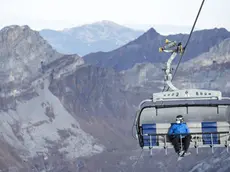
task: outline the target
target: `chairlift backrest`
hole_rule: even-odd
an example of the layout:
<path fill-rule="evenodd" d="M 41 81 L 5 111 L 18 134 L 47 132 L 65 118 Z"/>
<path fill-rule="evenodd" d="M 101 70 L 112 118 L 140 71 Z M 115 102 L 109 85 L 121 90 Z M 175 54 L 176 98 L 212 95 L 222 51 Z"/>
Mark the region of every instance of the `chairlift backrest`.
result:
<path fill-rule="evenodd" d="M 147 106 L 142 108 L 140 112 L 139 119 L 139 127 L 143 124 L 151 124 L 152 122 L 159 123 L 170 123 L 176 120 L 176 116 L 179 115 L 183 115 L 185 121 L 192 122 L 212 121 L 219 122 L 224 121 L 222 122 L 229 121 L 230 121 L 230 106 L 226 105 L 219 105 L 215 106 L 207 105 L 201 106 L 203 105 L 188 105 L 180 106 L 174 105 L 176 106 L 163 106 L 165 107 L 157 106 Z"/>

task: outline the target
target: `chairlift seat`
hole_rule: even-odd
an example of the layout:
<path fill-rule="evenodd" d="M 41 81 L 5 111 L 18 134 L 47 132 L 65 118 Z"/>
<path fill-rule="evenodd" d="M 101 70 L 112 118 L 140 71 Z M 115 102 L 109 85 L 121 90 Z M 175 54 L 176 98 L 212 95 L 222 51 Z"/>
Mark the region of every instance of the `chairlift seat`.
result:
<path fill-rule="evenodd" d="M 190 143 L 190 147 L 195 147 L 193 148 L 200 147 L 223 147 L 228 146 L 226 145 L 230 143 L 229 140 L 229 128 L 230 126 L 228 122 L 187 122 L 188 127 L 190 131 L 192 138 Z M 141 146 L 143 149 L 166 148 L 173 148 L 173 146 L 168 137 L 168 133 L 170 126 L 174 123 L 153 123 L 151 124 L 142 124 L 141 128 L 142 128 L 141 136 L 142 136 Z"/>

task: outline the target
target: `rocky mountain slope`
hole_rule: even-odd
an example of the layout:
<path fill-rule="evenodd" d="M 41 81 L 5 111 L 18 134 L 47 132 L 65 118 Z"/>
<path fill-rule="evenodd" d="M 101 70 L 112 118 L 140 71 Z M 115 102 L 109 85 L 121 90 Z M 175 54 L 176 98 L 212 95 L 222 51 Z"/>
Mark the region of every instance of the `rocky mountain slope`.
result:
<path fill-rule="evenodd" d="M 196 172 L 200 170 L 207 171 L 228 171 L 230 167 L 226 162 L 228 161 L 228 154 L 225 149 L 215 149 L 215 153 L 211 155 L 211 149 L 206 149 L 200 150 L 198 157 L 192 148 L 193 154 L 181 163 L 176 162 L 175 154 L 172 149 L 166 157 L 163 150 L 154 151 L 154 161 L 146 152 L 135 166 L 135 162 L 138 158 L 140 154 L 137 143 L 131 136 L 131 128 L 136 107 L 141 100 L 150 96 L 152 92 L 161 90 L 163 85 L 162 78 L 163 74 L 161 70 L 161 64 L 152 64 L 148 63 L 144 64 L 136 64 L 134 68 L 117 73 L 114 69 L 107 69 L 100 67 L 85 65 L 81 66 L 73 73 L 65 77 L 54 80 L 50 86 L 50 90 L 52 90 L 53 94 L 60 98 L 68 111 L 74 115 L 81 125 L 83 129 L 100 140 L 106 148 L 102 153 L 94 155 L 90 158 L 80 158 L 81 164 L 78 171 L 134 171 L 149 171 L 149 169 L 154 169 L 157 171 L 190 171 Z M 225 62 L 218 62 L 219 67 L 214 64 L 210 66 L 202 66 L 203 63 L 199 63 L 201 71 L 195 68 L 198 64 L 188 67 L 185 62 L 179 70 L 174 83 L 179 87 L 191 87 L 220 89 L 229 94 L 228 87 L 228 68 L 224 67 L 229 63 Z M 216 52 L 215 57 L 221 58 L 220 52 L 225 55 L 229 52 L 228 40 L 224 40 L 210 49 L 210 52 Z M 217 80 L 214 79 L 216 74 L 220 75 Z M 221 80 L 226 82 L 218 82 Z M 197 82 L 193 83 L 194 79 Z"/>
<path fill-rule="evenodd" d="M 1 95 L 0 100 L 1 104 L 0 108 L 1 122 L 0 131 L 1 129 L 1 142 L 5 143 L 8 149 L 4 148 L 4 144 L 0 147 L 6 152 L 1 154 L 1 163 L 0 169 L 13 166 L 19 170 L 23 170 L 22 167 L 26 167 L 31 168 L 37 164 L 31 164 L 32 159 L 37 157 L 40 152 L 45 155 L 48 162 L 56 160 L 60 161 L 59 155 L 62 155 L 64 159 L 68 159 L 71 163 L 76 158 L 82 156 L 92 156 L 93 154 L 102 152 L 104 148 L 103 145 L 97 144 L 97 140 L 91 135 L 83 131 L 80 127 L 78 122 L 64 107 L 59 99 L 53 95 L 49 89 L 49 85 L 52 80 L 70 72 L 85 62 L 78 55 L 66 56 L 55 52 L 47 42 L 40 36 L 38 32 L 33 31 L 27 26 L 10 26 L 4 28 L 0 33 L 1 56 L 0 57 L 2 63 L 1 70 Z M 44 65 L 41 70 L 40 62 L 44 60 Z M 52 163 L 49 169 L 57 168 Z M 10 154 L 5 158 L 5 154 Z M 41 168 L 40 166 L 35 168 Z"/>
<path fill-rule="evenodd" d="M 88 158 L 93 155 L 104 151 L 109 152 L 129 150 L 136 146 L 136 142 L 130 142 L 130 132 L 132 123 L 135 105 L 145 94 L 135 94 L 125 89 L 123 76 L 111 69 L 107 69 L 85 65 L 83 59 L 76 55 L 63 55 L 56 52 L 40 37 L 38 33 L 33 31 L 27 26 L 11 26 L 3 28 L 1 37 L 3 37 L 1 44 L 7 48 L 0 50 L 5 55 L 0 57 L 2 61 L 1 76 L 1 98 L 0 110 L 2 124 L 0 128 L 3 135 L 2 141 L 15 150 L 14 154 L 9 158 L 9 162 L 1 166 L 0 169 L 6 169 L 12 166 L 18 170 L 30 169 L 54 171 L 61 171 L 65 168 L 73 171 L 78 159 L 86 156 Z M 17 156 L 19 156 L 19 164 L 15 163 Z M 26 54 L 23 50 L 27 47 Z M 14 39 L 14 43 L 9 42 Z M 6 159 L 3 154 L 2 159 Z M 32 36 L 33 42 L 30 41 Z M 12 35 L 16 38 L 12 39 Z M 11 45 L 15 43 L 14 47 Z"/>
<path fill-rule="evenodd" d="M 197 172 L 201 171 L 208 172 L 226 172 L 230 170 L 230 167 L 228 163 L 229 159 L 229 153 L 227 153 L 225 148 L 215 148 L 214 154 L 211 153 L 211 149 L 200 149 L 198 156 L 192 147 L 191 149 L 192 155 L 186 158 L 182 162 L 177 162 L 175 154 L 173 150 L 170 150 L 168 156 L 164 155 L 164 150 L 155 150 L 152 158 L 148 153 L 144 152 L 136 165 L 136 161 L 139 157 L 141 153 L 141 150 L 131 151 L 115 152 L 111 155 L 106 152 L 97 155 L 90 159 L 85 159 L 85 170 L 97 165 L 97 169 L 106 171 L 109 170 L 113 172 L 118 171 L 149 171 L 149 170 L 170 172 L 174 171 L 181 172 L 187 171 L 192 172 Z M 230 96 L 229 87 L 229 55 L 230 46 L 229 45 L 229 39 L 226 39 L 221 42 L 212 48 L 206 53 L 204 53 L 188 62 L 182 63 L 179 69 L 174 82 L 178 88 L 204 88 L 221 90 L 224 94 L 224 96 Z M 143 63 L 141 64 L 137 64 L 131 69 L 120 72 L 125 77 L 124 82 L 125 80 L 126 89 L 134 92 L 145 91 L 150 93 L 145 98 L 149 97 L 151 92 L 161 91 L 163 87 L 163 71 L 161 71 L 160 64 Z M 103 161 L 98 161 L 98 159 L 103 159 Z"/>
<path fill-rule="evenodd" d="M 185 63 L 186 65 L 186 67 L 199 67 L 204 66 L 202 67 L 209 66 L 215 64 L 215 65 L 220 64 L 228 63 L 230 60 L 230 38 L 226 38 L 228 39 L 224 39 L 223 41 L 216 45 L 211 48 L 210 49 L 209 51 L 200 55 L 192 60 L 189 61 Z"/>
<path fill-rule="evenodd" d="M 188 36 L 188 34 L 180 34 L 164 36 L 161 35 L 152 28 L 146 32 L 142 35 L 136 39 L 115 50 L 108 52 L 103 52 L 91 53 L 83 57 L 86 63 L 95 65 L 103 67 L 111 67 L 118 71 L 125 70 L 133 67 L 137 63 L 144 63 L 148 62 L 153 63 L 159 63 L 163 62 L 165 63 L 168 58 L 168 54 L 163 53 L 159 53 L 159 47 L 163 46 L 166 38 L 170 40 L 175 40 L 178 42 L 186 43 Z M 219 29 L 211 29 L 196 31 L 193 34 L 188 47 L 186 51 L 186 56 L 183 57 L 183 61 L 189 60 L 203 53 L 208 52 L 210 48 L 218 44 L 225 39 L 230 37 L 230 32 L 223 28 Z"/>
<path fill-rule="evenodd" d="M 44 29 L 40 31 L 41 36 L 49 42 L 58 52 L 68 54 L 76 53 L 82 56 L 92 52 L 105 51 L 105 52 L 110 51 L 119 47 L 129 42 L 130 41 L 135 39 L 143 33 L 143 31 L 137 31 L 124 26 L 122 26 L 113 22 L 104 20 L 104 21 L 97 22 L 90 24 L 83 25 L 78 27 L 71 28 L 62 30 L 63 31 L 57 31 L 48 29 Z"/>
<path fill-rule="evenodd" d="M 39 33 L 34 31 L 30 30 L 28 26 L 10 26 L 3 28 L 0 32 L 0 53 L 1 57 L 0 59 L 1 69 L 0 67 L 1 75 L 1 80 L 4 76 L 4 82 L 16 81 L 16 82 L 29 80 L 32 77 L 39 74 L 39 70 L 41 67 L 41 62 L 45 60 L 47 64 L 61 57 L 61 55 L 53 50 L 50 45 L 46 43 L 45 39 L 37 39 L 40 38 Z"/>
<path fill-rule="evenodd" d="M 217 89 L 227 93 L 229 92 L 229 86 L 230 86 L 228 77 L 230 70 L 229 71 L 230 57 L 230 40 L 228 37 L 218 44 L 210 48 L 208 52 L 203 53 L 196 57 L 190 60 L 181 63 L 178 69 L 173 82 L 176 87 L 181 88 L 192 88 L 213 89 Z M 148 63 L 140 63 L 142 64 L 137 64 L 132 68 L 128 70 L 122 72 L 125 76 L 126 87 L 138 90 L 161 91 L 163 88 L 163 80 L 164 74 L 162 70 L 166 65 L 162 63 L 154 63 L 156 64 Z M 173 65 L 174 70 L 177 65 Z M 175 59 L 179 59 L 178 55 Z M 171 55 L 165 54 L 169 57 Z M 183 56 L 186 57 L 187 53 Z M 187 48 L 192 48 L 191 46 Z"/>
<path fill-rule="evenodd" d="M 152 92 L 161 90 L 163 85 L 162 78 L 161 64 L 141 63 L 126 71 L 118 72 L 111 68 L 106 68 L 85 64 L 82 58 L 77 55 L 64 55 L 51 50 L 45 41 L 38 35 L 33 42 L 27 43 L 31 36 L 37 33 L 26 27 L 12 26 L 4 28 L 9 34 L 13 31 L 15 37 L 22 37 L 14 48 L 1 50 L 5 55 L 0 57 L 0 59 L 9 59 L 2 64 L 1 73 L 1 89 L 0 106 L 1 124 L 0 128 L 2 136 L 0 140 L 0 169 L 5 171 L 9 167 L 23 171 L 29 170 L 54 172 L 69 171 L 89 172 L 100 171 L 107 172 L 128 171 L 147 171 L 151 170 L 177 172 L 187 171 L 196 172 L 200 170 L 207 171 L 228 171 L 230 167 L 228 163 L 228 154 L 222 149 L 215 149 L 213 156 L 210 149 L 200 149 L 198 157 L 194 151 L 191 156 L 178 163 L 174 151 L 170 150 L 168 156 L 164 156 L 164 150 L 155 150 L 152 159 L 146 152 L 135 166 L 135 162 L 141 153 L 136 140 L 132 139 L 131 130 L 133 120 L 138 103 L 143 99 L 150 97 Z M 215 66 L 216 62 L 210 66 L 204 66 L 199 61 L 200 67 L 198 71 L 194 67 L 199 65 L 190 66 L 186 63 L 182 64 L 175 81 L 177 86 L 184 87 L 183 82 L 189 85 L 195 77 L 197 81 L 196 86 L 208 82 L 221 89 L 227 91 L 228 74 L 227 61 L 217 62 L 219 66 Z M 229 52 L 227 39 L 208 50 L 207 57 L 216 52 L 215 57 L 221 57 L 220 52 L 225 56 Z M 18 53 L 19 55 L 6 56 L 23 50 L 25 45 L 29 45 L 27 49 L 28 54 Z M 12 46 L 13 42 L 7 41 L 13 39 L 6 36 L 1 44 Z M 19 77 L 13 77 L 16 67 L 21 68 Z M 213 78 L 214 74 L 220 75 L 218 80 L 208 80 Z M 30 49 L 37 42 L 41 42 L 36 48 Z M 41 48 L 44 55 L 38 55 Z M 219 84 L 219 80 L 226 81 Z M 18 62 L 14 63 L 16 58 Z M 220 74 L 225 71 L 224 75 Z"/>

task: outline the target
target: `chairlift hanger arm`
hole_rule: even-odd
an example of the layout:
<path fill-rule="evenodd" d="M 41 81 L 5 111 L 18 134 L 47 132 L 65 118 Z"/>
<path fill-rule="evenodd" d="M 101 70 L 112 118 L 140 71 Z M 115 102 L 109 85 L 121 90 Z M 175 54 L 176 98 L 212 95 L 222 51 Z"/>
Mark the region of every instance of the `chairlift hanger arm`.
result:
<path fill-rule="evenodd" d="M 189 43 L 194 29 L 197 21 L 199 17 L 201 11 L 204 3 L 206 1 L 204 0 L 203 0 L 199 9 L 198 13 L 194 22 L 188 38 L 184 47 L 183 46 L 183 51 L 180 58 L 175 70 L 173 75 L 172 76 L 171 80 L 172 82 L 175 77 L 177 71 L 181 62 L 182 58 L 184 54 L 184 52 L 186 49 Z M 168 91 L 170 87 L 168 87 L 166 91 Z"/>
<path fill-rule="evenodd" d="M 167 38 L 165 42 L 166 45 L 164 47 L 160 47 L 159 50 L 161 52 L 171 53 L 171 55 L 166 64 L 166 68 L 164 69 L 165 75 L 165 81 L 169 88 L 171 88 L 171 90 L 176 91 L 174 90 L 179 90 L 172 84 L 171 79 L 172 81 L 172 75 L 171 70 L 172 72 L 171 65 L 172 61 L 174 60 L 178 53 L 182 54 L 183 48 L 181 43 L 176 44 L 178 43 L 175 41 L 169 41 Z"/>

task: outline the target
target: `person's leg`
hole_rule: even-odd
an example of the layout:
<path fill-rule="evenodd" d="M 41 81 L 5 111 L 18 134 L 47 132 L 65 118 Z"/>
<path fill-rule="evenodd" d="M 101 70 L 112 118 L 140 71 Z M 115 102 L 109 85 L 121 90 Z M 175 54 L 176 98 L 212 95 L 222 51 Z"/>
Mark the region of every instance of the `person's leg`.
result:
<path fill-rule="evenodd" d="M 183 137 L 184 143 L 184 150 L 186 153 L 188 149 L 190 144 L 191 139 L 191 135 L 187 135 L 187 137 L 186 135 L 184 139 Z"/>
<path fill-rule="evenodd" d="M 180 151 L 180 144 L 179 140 L 180 142 L 179 138 L 175 137 L 171 139 L 171 141 L 174 147 L 176 153 L 179 153 Z"/>

